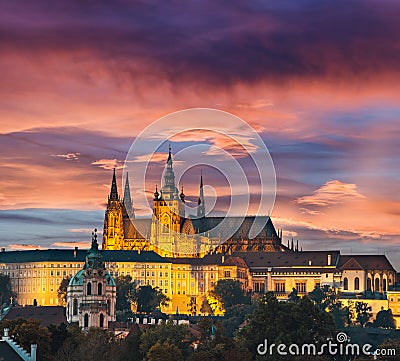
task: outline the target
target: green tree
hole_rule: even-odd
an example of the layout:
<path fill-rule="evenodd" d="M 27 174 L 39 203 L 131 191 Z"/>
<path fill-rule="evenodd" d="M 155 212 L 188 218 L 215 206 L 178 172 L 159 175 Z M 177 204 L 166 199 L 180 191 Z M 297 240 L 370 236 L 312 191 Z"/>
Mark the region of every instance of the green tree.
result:
<path fill-rule="evenodd" d="M 158 341 L 161 345 L 166 342 L 177 346 L 181 350 L 182 354 L 185 358 L 190 354 L 190 346 L 191 340 L 189 336 L 188 327 L 185 325 L 174 325 L 172 321 L 162 322 L 162 323 L 156 327 L 147 328 L 141 333 L 140 338 L 140 349 L 143 356 L 146 356 L 152 346 L 154 346 Z"/>
<path fill-rule="evenodd" d="M 184 361 L 181 350 L 175 345 L 165 342 L 161 345 L 159 341 L 151 347 L 147 354 L 148 361 Z"/>
<path fill-rule="evenodd" d="M 0 329 L 9 328 L 9 335 L 13 337 L 19 345 L 29 352 L 31 344 L 37 344 L 37 357 L 38 361 L 47 361 L 52 360 L 50 345 L 51 345 L 51 335 L 47 328 L 40 325 L 40 321 L 32 319 L 27 319 L 19 318 L 15 320 L 3 320 L 0 324 Z"/>
<path fill-rule="evenodd" d="M 73 361 L 109 361 L 113 360 L 113 356 L 117 351 L 118 345 L 112 333 L 108 331 L 97 328 L 90 328 L 86 336 L 80 340 L 75 351 L 73 355 Z"/>
<path fill-rule="evenodd" d="M 380 328 L 385 328 L 396 329 L 395 324 L 392 312 L 390 309 L 386 310 L 382 310 L 377 313 L 376 318 L 373 323 L 373 327 Z"/>
<path fill-rule="evenodd" d="M 116 288 L 116 311 L 131 311 L 131 303 L 133 299 L 135 292 L 136 285 L 132 280 L 131 276 L 127 275 L 122 275 L 115 278 Z"/>
<path fill-rule="evenodd" d="M 222 322 L 225 332 L 225 336 L 229 337 L 233 337 L 239 326 L 251 315 L 254 310 L 256 306 L 256 302 L 252 302 L 251 304 L 235 305 L 227 309 Z"/>
<path fill-rule="evenodd" d="M 355 311 L 355 315 L 357 322 L 361 325 L 359 326 L 364 327 L 368 321 L 369 321 L 372 316 L 372 307 L 367 304 L 368 303 L 360 302 L 356 302 L 354 307 Z"/>
<path fill-rule="evenodd" d="M 289 293 L 288 297 L 288 301 L 293 303 L 297 303 L 301 298 L 298 296 L 298 292 L 296 288 L 293 288 L 291 292 Z"/>
<path fill-rule="evenodd" d="M 270 346 L 273 343 L 278 344 L 283 343 L 287 345 L 294 343 L 297 344 L 315 344 L 317 348 L 321 344 L 326 342 L 327 338 L 335 336 L 335 328 L 333 320 L 330 314 L 323 311 L 310 300 L 306 297 L 301 298 L 297 303 L 289 302 L 279 302 L 272 292 L 268 292 L 259 300 L 256 308 L 250 317 L 248 325 L 237 334 L 243 345 L 256 357 L 258 344 L 263 344 L 267 339 Z M 288 356 L 275 355 L 267 357 L 271 360 L 290 360 Z"/>
<path fill-rule="evenodd" d="M 8 305 L 11 301 L 11 297 L 16 298 L 16 294 L 12 291 L 12 286 L 10 278 L 8 275 L 0 274 L 0 310 L 4 303 Z"/>
<path fill-rule="evenodd" d="M 59 304 L 65 307 L 66 305 L 66 300 L 67 288 L 69 284 L 71 277 L 67 277 L 62 280 L 57 291 L 58 296 Z"/>
<path fill-rule="evenodd" d="M 168 306 L 169 298 L 162 293 L 162 291 L 149 285 L 141 286 L 136 289 L 134 294 L 132 298 L 133 302 L 136 304 L 138 312 L 149 313 L 154 312 L 162 306 Z"/>
<path fill-rule="evenodd" d="M 223 279 L 218 281 L 214 288 L 210 293 L 218 300 L 221 302 L 225 310 L 235 305 L 242 304 L 246 304 L 250 302 L 250 298 L 245 292 L 242 287 L 241 281 L 235 280 L 227 279 Z"/>
<path fill-rule="evenodd" d="M 137 361 L 140 353 L 140 339 L 141 333 L 138 325 L 134 325 L 126 338 L 121 341 L 120 347 L 116 351 L 114 357 L 111 359 L 114 361 Z"/>

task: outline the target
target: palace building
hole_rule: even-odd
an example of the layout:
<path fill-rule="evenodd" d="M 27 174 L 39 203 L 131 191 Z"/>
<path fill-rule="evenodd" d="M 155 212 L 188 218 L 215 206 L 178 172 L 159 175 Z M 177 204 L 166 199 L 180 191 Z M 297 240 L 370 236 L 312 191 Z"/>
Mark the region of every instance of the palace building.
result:
<path fill-rule="evenodd" d="M 379 300 L 376 305 L 387 307 L 389 301 L 400 324 L 400 296 L 390 293 L 396 282 L 396 272 L 385 255 L 341 255 L 338 250 L 322 251 L 303 251 L 293 245 L 287 247 L 282 244 L 282 231 L 276 231 L 270 217 L 214 217 L 206 214 L 203 187 L 203 177 L 201 176 L 196 216 L 185 215 L 185 195 L 182 189 L 179 193 L 175 181 L 172 156 L 170 149 L 162 187 L 154 192 L 152 217 L 148 220 L 136 217 L 130 192 L 129 179 L 127 174 L 122 199 L 118 192 L 115 169 L 105 213 L 102 248 L 98 249 L 97 238 L 92 239 L 92 248 L 88 251 L 79 249 L 12 251 L 1 250 L 0 255 L 0 272 L 10 277 L 13 291 L 17 294 L 17 305 L 66 306 L 68 321 L 78 322 L 83 327 L 96 326 L 106 328 L 115 318 L 115 285 L 112 277 L 131 276 L 137 285 L 150 285 L 159 289 L 171 300 L 161 311 L 168 313 L 199 314 L 219 313 L 210 309 L 208 298 L 215 284 L 222 279 L 231 279 L 240 281 L 244 290 L 261 293 L 273 291 L 279 300 L 287 300 L 293 289 L 300 295 L 305 295 L 318 286 L 330 286 L 348 300 L 368 299 Z M 71 278 L 68 288 L 67 303 L 58 297 L 59 286 L 64 278 Z M 256 235 L 252 230 L 258 221 L 261 226 Z"/>
<path fill-rule="evenodd" d="M 130 190 L 128 173 L 126 177 L 123 198 L 119 198 L 116 179 L 115 168 L 112 179 L 111 189 L 108 199 L 104 222 L 103 241 L 102 248 L 106 250 L 151 250 L 165 257 L 201 257 L 210 253 L 216 253 L 229 255 L 235 252 L 257 252 L 262 251 L 271 252 L 290 251 L 287 247 L 282 244 L 282 234 L 276 231 L 270 217 L 256 217 L 252 216 L 238 217 L 219 217 L 206 215 L 203 188 L 203 179 L 201 175 L 197 212 L 197 216 L 185 215 L 185 194 L 176 187 L 171 148 L 169 152 L 162 187 L 159 192 L 157 186 L 154 193 L 152 218 L 146 219 L 136 218 Z M 258 228 L 258 234 L 252 235 L 252 228 Z"/>

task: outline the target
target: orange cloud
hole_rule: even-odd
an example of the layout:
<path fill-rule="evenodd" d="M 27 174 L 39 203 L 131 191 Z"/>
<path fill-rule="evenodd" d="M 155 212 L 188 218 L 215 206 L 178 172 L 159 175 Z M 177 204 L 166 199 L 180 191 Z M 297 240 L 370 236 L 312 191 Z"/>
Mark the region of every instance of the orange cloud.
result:
<path fill-rule="evenodd" d="M 366 197 L 359 192 L 355 184 L 345 183 L 338 180 L 333 180 L 327 182 L 313 193 L 313 195 L 301 197 L 295 200 L 296 203 L 306 205 L 322 206 L 326 206 L 340 203 L 351 198 L 364 198 Z"/>

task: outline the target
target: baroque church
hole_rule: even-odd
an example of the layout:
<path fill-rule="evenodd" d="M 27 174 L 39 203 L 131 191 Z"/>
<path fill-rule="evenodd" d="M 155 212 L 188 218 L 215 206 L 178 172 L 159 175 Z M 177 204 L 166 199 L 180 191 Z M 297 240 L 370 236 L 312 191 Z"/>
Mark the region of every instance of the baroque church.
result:
<path fill-rule="evenodd" d="M 176 186 L 171 149 L 169 149 L 162 187 L 154 192 L 152 217 L 147 219 L 135 217 L 134 206 L 131 198 L 128 173 L 126 177 L 123 199 L 119 196 L 117 186 L 115 168 L 113 174 L 111 188 L 105 213 L 102 250 L 121 250 L 154 251 L 163 257 L 202 257 L 208 254 L 216 253 L 229 255 L 235 252 L 246 252 L 263 251 L 270 252 L 289 251 L 290 249 L 282 244 L 282 232 L 277 232 L 269 216 L 257 217 L 253 216 L 229 217 L 207 216 L 205 210 L 205 205 L 203 187 L 203 178 L 201 174 L 197 211 L 197 216 L 185 215 L 185 195 L 182 188 L 180 193 Z"/>

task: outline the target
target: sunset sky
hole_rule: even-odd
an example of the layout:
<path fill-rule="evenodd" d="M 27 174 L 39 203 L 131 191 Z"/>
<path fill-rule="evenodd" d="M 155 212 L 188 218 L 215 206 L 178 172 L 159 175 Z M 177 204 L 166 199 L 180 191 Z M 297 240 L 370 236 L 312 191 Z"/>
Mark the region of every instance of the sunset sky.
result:
<path fill-rule="evenodd" d="M 40 0 L 32 2 L 17 1 L 0 2 L 0 245 L 8 249 L 89 246 L 91 229 L 103 227 L 104 211 L 114 166 L 118 167 L 119 190 L 122 194 L 122 166 L 131 144 L 142 130 L 160 117 L 187 108 L 213 108 L 229 112 L 248 122 L 259 134 L 269 150 L 275 166 L 277 181 L 277 199 L 271 215 L 276 228 L 283 228 L 284 243 L 293 237 L 307 250 L 339 249 L 344 253 L 386 253 L 396 268 L 400 270 L 400 2 L 392 1 L 223 1 L 209 0 L 185 2 L 179 1 L 71 1 L 61 4 Z M 199 132 L 184 143 L 203 143 L 235 153 L 237 147 L 220 137 Z M 199 191 L 197 170 L 185 178 L 185 193 L 194 196 Z M 168 150 L 166 143 L 154 159 L 161 173 Z M 206 183 L 218 188 L 219 180 L 205 172 Z M 236 132 L 227 121 L 222 132 Z M 183 145 L 178 140 L 172 144 L 176 152 Z M 131 183 L 133 199 L 139 190 Z"/>

